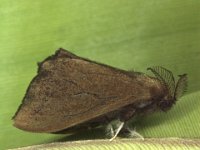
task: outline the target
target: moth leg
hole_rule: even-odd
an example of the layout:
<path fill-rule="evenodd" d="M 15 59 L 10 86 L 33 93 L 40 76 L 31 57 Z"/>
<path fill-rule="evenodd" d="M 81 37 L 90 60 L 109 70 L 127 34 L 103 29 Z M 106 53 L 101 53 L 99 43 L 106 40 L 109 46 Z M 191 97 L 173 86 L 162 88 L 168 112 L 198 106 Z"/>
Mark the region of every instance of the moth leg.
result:
<path fill-rule="evenodd" d="M 135 115 L 136 117 L 137 113 L 136 108 L 134 106 L 130 105 L 126 107 L 124 107 L 126 108 L 122 110 L 120 116 L 120 120 L 123 122 L 125 122 L 125 124 L 122 130 L 122 134 L 123 133 L 126 135 L 128 135 L 128 137 L 134 137 L 144 139 L 142 135 L 137 132 L 136 133 L 136 128 L 133 129 L 128 126 L 131 125 L 134 118 Z"/>
<path fill-rule="evenodd" d="M 124 122 L 119 121 L 119 122 L 115 130 L 114 131 L 114 136 L 108 141 L 111 141 L 115 139 L 123 127 L 124 126 Z"/>
<path fill-rule="evenodd" d="M 142 139 L 143 141 L 144 139 L 144 138 L 141 134 L 136 131 L 136 128 L 132 129 L 128 127 L 126 127 L 126 129 L 129 133 L 128 132 L 128 137 L 134 138 L 133 137 Z"/>
<path fill-rule="evenodd" d="M 110 123 L 109 123 L 106 128 L 106 132 L 107 136 L 112 137 L 114 136 L 114 132 L 113 125 Z"/>

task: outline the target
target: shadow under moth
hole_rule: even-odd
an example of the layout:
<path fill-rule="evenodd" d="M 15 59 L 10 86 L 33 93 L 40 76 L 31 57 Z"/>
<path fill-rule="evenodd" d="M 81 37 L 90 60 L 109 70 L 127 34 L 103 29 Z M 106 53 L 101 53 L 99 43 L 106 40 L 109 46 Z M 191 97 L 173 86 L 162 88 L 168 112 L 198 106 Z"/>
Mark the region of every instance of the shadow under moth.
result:
<path fill-rule="evenodd" d="M 110 133 L 114 140 L 119 132 L 126 131 L 128 130 L 127 122 L 131 119 L 141 114 L 149 114 L 150 112 L 161 111 L 168 111 L 180 96 L 181 97 L 186 90 L 187 84 L 187 74 L 179 75 L 178 81 L 176 82 L 171 71 L 159 66 L 148 68 L 155 76 L 153 77 L 147 75 L 143 73 L 131 71 L 126 71 L 80 57 L 64 49 L 60 48 L 54 55 L 48 57 L 42 62 L 38 64 L 38 71 L 36 76 L 32 80 L 27 90 L 22 102 L 13 118 L 14 126 L 20 129 L 33 132 L 60 133 L 65 130 L 66 131 L 91 128 L 95 128 L 103 125 L 108 124 Z M 117 126 L 110 124 L 113 120 L 118 120 Z"/>

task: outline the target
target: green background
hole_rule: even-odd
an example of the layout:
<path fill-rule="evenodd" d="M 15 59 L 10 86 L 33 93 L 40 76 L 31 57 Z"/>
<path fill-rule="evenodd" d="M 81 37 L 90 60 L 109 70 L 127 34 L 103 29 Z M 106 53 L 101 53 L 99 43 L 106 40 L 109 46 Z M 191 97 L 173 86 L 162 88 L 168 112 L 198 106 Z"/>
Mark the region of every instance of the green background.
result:
<path fill-rule="evenodd" d="M 27 87 L 30 81 L 36 74 L 37 67 L 36 63 L 53 54 L 55 50 L 61 47 L 65 48 L 78 55 L 84 57 L 107 64 L 126 70 L 133 69 L 138 71 L 145 72 L 147 67 L 158 65 L 168 68 L 176 75 L 184 73 L 188 73 L 189 79 L 189 84 L 188 91 L 184 97 L 180 99 L 170 112 L 166 113 L 158 113 L 141 119 L 135 124 L 137 131 L 145 137 L 171 137 L 194 138 L 200 138 L 200 74 L 200 67 L 199 63 L 200 59 L 200 0 L 153 0 L 149 1 L 145 0 L 41 0 L 36 0 L 32 1 L 26 0 L 0 0 L 0 149 L 4 149 L 51 142 L 65 139 L 66 141 L 83 139 L 98 138 L 98 131 L 92 132 L 87 132 L 72 136 L 66 137 L 62 135 L 40 134 L 29 133 L 20 130 L 13 127 L 11 118 L 14 114 L 24 95 Z M 101 134 L 99 138 L 104 138 Z"/>

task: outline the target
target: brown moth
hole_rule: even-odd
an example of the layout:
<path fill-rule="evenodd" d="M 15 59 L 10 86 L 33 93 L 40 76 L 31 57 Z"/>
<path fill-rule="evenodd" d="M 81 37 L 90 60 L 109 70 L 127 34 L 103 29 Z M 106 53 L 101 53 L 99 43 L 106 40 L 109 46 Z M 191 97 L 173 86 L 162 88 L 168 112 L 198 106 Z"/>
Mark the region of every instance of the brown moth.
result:
<path fill-rule="evenodd" d="M 152 77 L 142 73 L 117 69 L 113 67 L 76 56 L 70 52 L 60 48 L 55 54 L 47 58 L 42 62 L 38 64 L 38 74 L 34 77 L 29 86 L 21 105 L 19 107 L 13 118 L 14 126 L 20 129 L 33 132 L 59 133 L 64 130 L 77 129 L 93 128 L 117 119 L 121 122 L 115 131 L 111 126 L 110 130 L 115 137 L 124 126 L 125 123 L 134 117 L 141 114 L 145 114 L 159 110 L 165 111 L 169 110 L 179 97 L 181 97 L 185 91 L 187 86 L 187 75 L 185 74 L 178 76 L 180 77 L 176 84 L 172 72 L 162 67 L 147 68 L 154 73 L 155 77 Z"/>

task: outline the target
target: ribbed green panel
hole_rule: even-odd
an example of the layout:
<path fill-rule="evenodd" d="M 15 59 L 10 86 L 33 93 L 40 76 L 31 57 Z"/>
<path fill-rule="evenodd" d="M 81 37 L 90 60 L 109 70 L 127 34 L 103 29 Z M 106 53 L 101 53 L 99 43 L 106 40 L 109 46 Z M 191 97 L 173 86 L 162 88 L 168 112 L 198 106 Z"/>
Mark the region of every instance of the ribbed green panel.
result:
<path fill-rule="evenodd" d="M 37 67 L 36 63 L 42 60 L 49 55 L 53 54 L 56 49 L 62 47 L 82 56 L 123 69 L 134 69 L 138 71 L 146 72 L 146 68 L 155 65 L 159 65 L 168 68 L 176 75 L 184 73 L 188 73 L 189 79 L 189 88 L 186 96 L 180 99 L 175 107 L 167 113 L 156 114 L 146 118 L 142 118 L 135 124 L 137 131 L 145 137 L 169 137 L 200 138 L 200 81 L 200 11 L 200 1 L 196 0 L 164 0 L 166 1 L 153 0 L 149 1 L 145 0 L 44 0 L 36 0 L 32 1 L 24 0 L 0 0 L 0 149 L 12 148 L 51 142 L 64 137 L 60 135 L 26 133 L 17 129 L 12 126 L 11 118 L 14 114 L 23 97 L 29 83 L 36 73 Z M 87 132 L 82 135 L 76 135 L 66 138 L 66 140 L 73 140 L 88 139 L 99 136 L 97 133 Z M 105 135 L 100 132 L 101 138 Z"/>
<path fill-rule="evenodd" d="M 21 148 L 19 149 L 12 149 L 15 150 L 33 150 L 37 149 L 50 150 L 81 150 L 79 149 L 86 150 L 131 150 L 136 149 L 136 150 L 140 149 L 147 150 L 199 150 L 200 148 L 200 140 L 192 140 L 172 139 L 147 139 L 143 141 L 144 140 L 132 140 L 128 139 L 130 140 L 116 140 L 111 142 L 107 141 L 100 140 L 84 141 L 74 142 L 56 143 L 46 144 L 33 146 Z"/>

